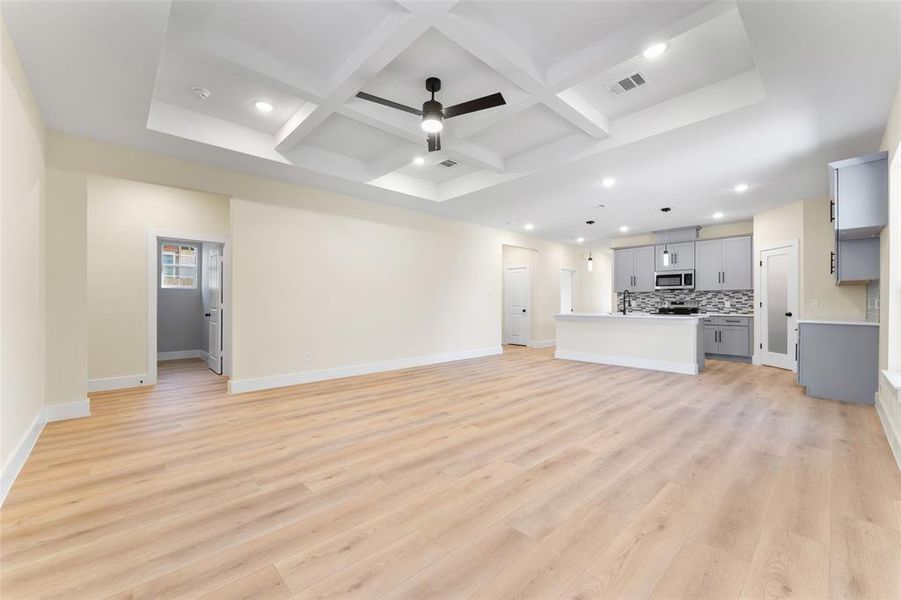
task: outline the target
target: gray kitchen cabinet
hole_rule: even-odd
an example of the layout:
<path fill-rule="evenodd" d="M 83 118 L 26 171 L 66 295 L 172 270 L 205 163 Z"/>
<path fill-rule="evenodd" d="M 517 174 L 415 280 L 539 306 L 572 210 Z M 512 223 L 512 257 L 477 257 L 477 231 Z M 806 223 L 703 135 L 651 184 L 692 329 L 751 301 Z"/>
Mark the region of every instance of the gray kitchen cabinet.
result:
<path fill-rule="evenodd" d="M 695 289 L 701 291 L 744 290 L 752 288 L 752 244 L 750 235 L 740 237 L 699 241 L 695 245 Z"/>
<path fill-rule="evenodd" d="M 661 244 L 656 245 L 655 252 L 655 259 L 656 271 L 668 271 L 689 270 L 695 268 L 695 242 L 679 242 L 675 243 Z M 667 267 L 663 263 L 663 253 L 666 248 L 670 255 L 670 263 Z"/>
<path fill-rule="evenodd" d="M 888 221 L 888 152 L 873 154 L 830 163 L 831 172 L 832 216 L 838 239 L 854 239 L 877 236 Z"/>
<path fill-rule="evenodd" d="M 633 291 L 633 273 L 634 249 L 614 250 L 614 291 L 618 293 L 622 292 L 626 290 Z"/>
<path fill-rule="evenodd" d="M 722 290 L 722 240 L 696 241 L 695 250 L 695 262 L 696 266 L 695 279 L 695 289 L 701 291 Z"/>
<path fill-rule="evenodd" d="M 703 336 L 705 353 L 717 355 L 749 358 L 753 353 L 752 319 L 748 317 L 709 317 L 704 319 Z"/>
<path fill-rule="evenodd" d="M 654 290 L 654 246 L 642 247 L 614 250 L 614 282 L 615 292 L 622 292 L 626 290 L 633 292 L 649 292 Z"/>
<path fill-rule="evenodd" d="M 880 278 L 880 237 L 871 238 L 836 240 L 836 251 L 833 256 L 834 263 L 833 268 L 836 284 L 875 280 Z"/>
<path fill-rule="evenodd" d="M 634 248 L 634 261 L 633 265 L 634 283 L 634 287 L 633 291 L 640 292 L 650 292 L 654 291 L 655 283 L 655 252 L 653 246 Z"/>
<path fill-rule="evenodd" d="M 751 348 L 749 328 L 740 326 L 721 326 L 719 329 L 719 348 L 718 353 L 723 355 L 747 357 L 751 355 Z"/>
<path fill-rule="evenodd" d="M 873 404 L 878 384 L 878 348 L 879 326 L 874 324 L 856 324 L 836 322 L 810 322 L 800 321 L 799 325 L 798 344 L 798 383 L 807 387 L 807 395 L 863 404 Z"/>

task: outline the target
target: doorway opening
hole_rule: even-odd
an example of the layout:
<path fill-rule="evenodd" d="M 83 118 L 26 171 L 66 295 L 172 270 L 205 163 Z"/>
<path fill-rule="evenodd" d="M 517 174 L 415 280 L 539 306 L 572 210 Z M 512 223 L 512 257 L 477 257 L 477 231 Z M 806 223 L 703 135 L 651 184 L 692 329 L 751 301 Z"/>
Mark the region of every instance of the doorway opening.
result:
<path fill-rule="evenodd" d="M 758 249 L 756 276 L 759 296 L 757 302 L 758 315 L 755 355 L 755 363 L 796 371 L 797 367 L 797 322 L 799 315 L 799 291 L 798 242 L 793 240 L 788 242 L 764 245 Z"/>
<path fill-rule="evenodd" d="M 575 269 L 562 268 L 560 274 L 560 313 L 563 314 L 574 312 L 573 296 Z"/>
<path fill-rule="evenodd" d="M 228 300 L 227 241 L 223 238 L 166 232 L 149 232 L 148 244 L 148 383 L 155 384 L 159 374 L 190 370 L 206 369 L 216 375 L 230 375 L 230 317 Z M 160 363 L 166 364 L 164 369 L 157 368 Z"/>

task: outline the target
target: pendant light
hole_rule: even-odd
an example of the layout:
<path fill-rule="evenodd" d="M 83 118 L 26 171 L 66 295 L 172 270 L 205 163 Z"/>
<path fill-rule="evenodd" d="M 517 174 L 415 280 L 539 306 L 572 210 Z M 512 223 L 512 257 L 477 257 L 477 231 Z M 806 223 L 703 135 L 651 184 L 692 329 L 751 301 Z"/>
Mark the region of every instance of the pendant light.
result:
<path fill-rule="evenodd" d="M 664 240 L 664 249 L 662 257 L 663 266 L 670 266 L 670 262 L 671 258 L 669 253 L 667 244 L 668 242 L 668 226 L 665 218 L 667 214 L 671 211 L 671 207 L 665 207 L 660 209 L 664 214 L 665 225 Z"/>
<path fill-rule="evenodd" d="M 589 250 L 587 260 L 587 268 L 588 272 L 593 272 L 593 262 L 592 253 L 590 249 Z M 594 220 L 589 220 L 585 222 L 589 227 L 594 224 Z"/>

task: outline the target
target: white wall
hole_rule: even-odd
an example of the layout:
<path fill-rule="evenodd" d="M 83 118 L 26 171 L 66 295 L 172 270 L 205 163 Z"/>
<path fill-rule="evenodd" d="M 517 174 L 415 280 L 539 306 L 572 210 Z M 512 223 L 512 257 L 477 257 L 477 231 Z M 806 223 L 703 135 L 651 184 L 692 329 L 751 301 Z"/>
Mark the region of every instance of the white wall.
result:
<path fill-rule="evenodd" d="M 506 245 L 536 248 L 542 258 L 535 271 L 550 273 L 553 282 L 535 302 L 538 312 L 547 316 L 532 333 L 553 339 L 553 313 L 557 312 L 559 266 L 573 266 L 577 271 L 577 310 L 599 310 L 604 286 L 585 272 L 582 249 L 310 188 L 58 134 L 51 134 L 47 161 L 56 168 L 88 173 L 88 326 L 90 378 L 121 377 L 144 372 L 146 356 L 146 227 L 198 230 L 220 235 L 227 222 L 231 245 L 233 365 L 232 382 L 259 380 L 286 382 L 345 372 L 368 365 L 415 361 L 427 357 L 447 357 L 498 348 L 501 342 L 502 248 Z M 229 208 L 221 208 L 222 198 L 231 197 Z"/>
<path fill-rule="evenodd" d="M 147 375 L 148 330 L 147 325 L 148 300 L 147 258 L 149 230 L 216 236 L 226 236 L 228 231 L 228 198 L 220 195 L 119 179 L 92 174 L 87 177 L 87 318 L 88 376 L 90 380 L 141 375 Z"/>
<path fill-rule="evenodd" d="M 46 320 L 45 303 L 45 231 L 45 176 L 44 157 L 45 129 L 21 66 L 4 24 L 0 21 L 2 40 L 2 81 L 0 85 L 0 123 L 2 127 L 2 144 L 0 148 L 0 169 L 2 176 L 0 210 L 0 335 L 0 458 L 3 467 L 0 497 L 1 503 L 33 441 L 43 416 L 45 397 L 45 381 L 44 377 Z"/>

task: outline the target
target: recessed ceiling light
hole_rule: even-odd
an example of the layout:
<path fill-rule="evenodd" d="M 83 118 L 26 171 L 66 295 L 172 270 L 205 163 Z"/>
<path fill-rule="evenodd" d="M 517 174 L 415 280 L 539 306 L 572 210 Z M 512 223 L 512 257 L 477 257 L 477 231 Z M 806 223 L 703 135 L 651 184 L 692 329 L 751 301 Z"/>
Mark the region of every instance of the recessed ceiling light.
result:
<path fill-rule="evenodd" d="M 646 48 L 643 52 L 644 57 L 650 59 L 655 59 L 662 55 L 666 51 L 667 47 L 666 43 L 661 42 L 653 44 Z"/>
<path fill-rule="evenodd" d="M 629 230 L 628 226 L 627 226 L 624 225 L 619 228 L 619 231 L 624 233 L 628 231 Z"/>
<path fill-rule="evenodd" d="M 273 105 L 267 101 L 258 100 L 253 103 L 254 107 L 260 112 L 267 113 L 271 112 L 273 109 Z"/>
<path fill-rule="evenodd" d="M 724 214 L 723 212 L 717 212 L 712 215 L 714 219 L 719 219 L 723 218 Z"/>
<path fill-rule="evenodd" d="M 210 92 L 208 89 L 201 87 L 192 87 L 191 91 L 193 95 L 202 100 L 206 99 L 210 96 Z"/>
<path fill-rule="evenodd" d="M 603 186 L 608 188 L 614 186 L 616 182 L 615 178 L 611 177 L 606 177 L 601 181 L 602 186 Z"/>
<path fill-rule="evenodd" d="M 423 156 L 418 156 L 413 159 L 413 164 L 417 166 L 421 166 L 425 164 L 425 160 Z"/>
<path fill-rule="evenodd" d="M 745 183 L 739 183 L 734 186 L 734 191 L 739 193 L 743 193 L 749 189 L 749 185 Z"/>
<path fill-rule="evenodd" d="M 582 237 L 578 237 L 576 240 L 577 243 L 582 243 L 586 240 Z"/>
<path fill-rule="evenodd" d="M 526 223 L 524 226 L 524 228 L 528 231 L 530 231 L 534 229 L 534 224 L 530 223 Z"/>

